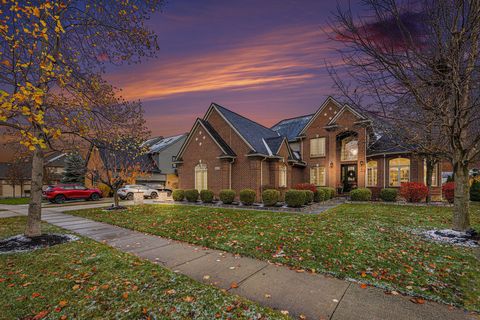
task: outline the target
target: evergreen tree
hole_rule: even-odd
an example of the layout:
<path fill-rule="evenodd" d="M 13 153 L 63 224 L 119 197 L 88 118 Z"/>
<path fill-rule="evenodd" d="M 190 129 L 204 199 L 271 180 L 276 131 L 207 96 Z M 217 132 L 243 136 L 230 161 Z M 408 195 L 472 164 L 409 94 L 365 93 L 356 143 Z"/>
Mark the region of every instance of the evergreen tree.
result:
<path fill-rule="evenodd" d="M 71 153 L 66 156 L 65 163 L 66 164 L 65 168 L 65 172 L 63 173 L 63 177 L 61 181 L 63 183 L 84 183 L 85 179 L 85 162 L 79 153 Z"/>
<path fill-rule="evenodd" d="M 474 180 L 470 188 L 470 200 L 473 201 L 480 201 L 480 181 L 476 180 Z"/>

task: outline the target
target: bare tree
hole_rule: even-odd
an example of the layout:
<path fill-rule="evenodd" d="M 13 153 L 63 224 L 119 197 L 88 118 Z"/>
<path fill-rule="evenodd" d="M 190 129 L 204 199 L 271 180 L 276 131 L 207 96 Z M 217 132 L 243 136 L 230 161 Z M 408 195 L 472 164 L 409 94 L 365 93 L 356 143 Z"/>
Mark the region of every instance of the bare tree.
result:
<path fill-rule="evenodd" d="M 348 75 L 353 81 L 355 89 L 350 89 L 351 96 L 362 108 L 376 112 L 379 116 L 404 123 L 403 131 L 409 131 L 410 142 L 416 146 L 423 144 L 429 155 L 437 154 L 450 160 L 454 166 L 455 186 L 455 197 L 453 213 L 453 229 L 463 231 L 470 229 L 468 192 L 469 188 L 468 173 L 469 164 L 480 154 L 480 54 L 479 50 L 480 30 L 480 1 L 425 0 L 421 1 L 365 0 L 366 18 L 354 17 L 351 11 L 339 8 L 332 21 L 333 38 L 342 44 L 341 51 Z M 432 136 L 430 145 L 425 144 L 430 134 Z"/>

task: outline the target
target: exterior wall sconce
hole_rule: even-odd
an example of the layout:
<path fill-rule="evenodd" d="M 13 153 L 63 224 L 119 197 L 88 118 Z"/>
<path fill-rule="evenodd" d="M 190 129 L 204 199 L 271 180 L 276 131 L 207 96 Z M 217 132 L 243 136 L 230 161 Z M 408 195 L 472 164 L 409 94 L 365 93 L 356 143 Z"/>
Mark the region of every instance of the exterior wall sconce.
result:
<path fill-rule="evenodd" d="M 330 168 L 333 168 L 334 164 L 332 160 L 329 164 Z"/>
<path fill-rule="evenodd" d="M 362 166 L 364 166 L 364 161 L 360 161 L 360 166 L 364 167 Z"/>

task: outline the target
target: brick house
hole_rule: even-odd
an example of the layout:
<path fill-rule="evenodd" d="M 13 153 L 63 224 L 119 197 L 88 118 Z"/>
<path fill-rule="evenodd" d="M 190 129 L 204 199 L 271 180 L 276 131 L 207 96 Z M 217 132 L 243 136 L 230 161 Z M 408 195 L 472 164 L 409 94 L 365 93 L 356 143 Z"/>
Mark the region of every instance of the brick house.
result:
<path fill-rule="evenodd" d="M 256 191 L 258 198 L 263 188 L 290 188 L 298 183 L 309 182 L 319 186 L 335 187 L 340 192 L 347 192 L 356 187 L 367 187 L 372 189 L 375 195 L 383 187 L 399 187 L 402 182 L 413 181 L 424 182 L 424 161 L 391 141 L 391 138 L 376 131 L 373 118 L 347 105 L 343 105 L 329 96 L 314 114 L 282 120 L 270 128 L 265 127 L 217 104 L 212 103 L 203 118 L 196 120 L 177 156 L 177 165 L 179 177 L 179 188 L 186 189 L 195 188 L 199 190 L 208 188 L 217 194 L 222 189 L 233 189 L 237 191 L 248 187 Z M 437 197 L 441 196 L 441 166 L 437 166 L 434 171 L 432 194 Z"/>

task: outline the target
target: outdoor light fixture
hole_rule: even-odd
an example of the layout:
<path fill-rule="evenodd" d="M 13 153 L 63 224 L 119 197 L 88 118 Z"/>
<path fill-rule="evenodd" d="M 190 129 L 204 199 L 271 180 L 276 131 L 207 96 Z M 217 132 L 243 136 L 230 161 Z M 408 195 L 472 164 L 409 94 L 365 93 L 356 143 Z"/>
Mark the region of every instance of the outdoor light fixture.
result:
<path fill-rule="evenodd" d="M 360 161 L 360 166 L 363 166 L 364 165 L 364 161 Z"/>
<path fill-rule="evenodd" d="M 330 165 L 330 168 L 333 168 L 334 164 L 332 160 L 329 165 Z"/>

